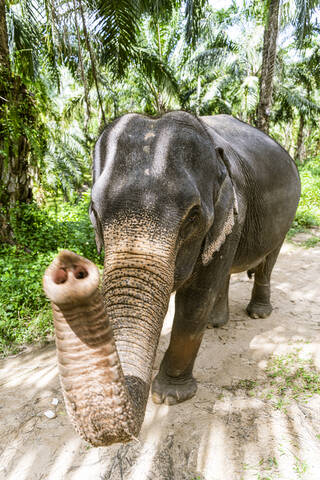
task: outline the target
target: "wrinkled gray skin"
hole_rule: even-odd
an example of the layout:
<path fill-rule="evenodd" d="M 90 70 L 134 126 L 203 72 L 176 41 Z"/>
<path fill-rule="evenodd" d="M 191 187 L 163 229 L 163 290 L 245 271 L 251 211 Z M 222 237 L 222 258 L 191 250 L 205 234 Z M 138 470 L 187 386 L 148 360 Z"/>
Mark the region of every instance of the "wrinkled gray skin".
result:
<path fill-rule="evenodd" d="M 228 322 L 228 291 L 230 274 L 243 271 L 254 277 L 252 297 L 246 311 L 252 318 L 265 318 L 271 313 L 270 294 L 270 276 L 281 246 L 295 214 L 300 194 L 300 182 L 295 164 L 282 147 L 262 132 L 228 115 L 197 118 L 184 112 L 173 112 L 156 119 L 136 114 L 128 114 L 116 120 L 103 131 L 95 146 L 93 173 L 94 180 L 90 216 L 95 229 L 97 248 L 106 250 L 103 288 L 107 312 L 111 323 L 116 347 L 137 424 L 132 430 L 136 436 L 142 423 L 151 380 L 153 362 L 163 321 L 171 292 L 176 291 L 176 309 L 170 344 L 152 386 L 152 398 L 157 403 L 175 404 L 192 397 L 196 391 L 196 382 L 192 375 L 193 365 L 206 327 L 219 326 Z M 91 443 L 106 444 L 119 440 L 105 441 L 100 439 Z M 110 428 L 118 421 L 116 412 Z M 112 404 L 117 405 L 117 398 L 112 398 Z M 117 396 L 117 388 L 110 395 Z"/>

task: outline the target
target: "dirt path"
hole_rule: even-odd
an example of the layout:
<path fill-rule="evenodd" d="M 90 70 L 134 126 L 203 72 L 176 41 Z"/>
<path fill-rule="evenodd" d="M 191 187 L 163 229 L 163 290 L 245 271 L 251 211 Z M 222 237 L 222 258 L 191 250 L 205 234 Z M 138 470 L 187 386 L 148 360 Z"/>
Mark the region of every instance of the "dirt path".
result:
<path fill-rule="evenodd" d="M 291 399 L 283 402 L 279 396 L 272 395 L 273 386 L 266 372 L 267 361 L 272 354 L 292 354 L 290 362 L 299 364 L 299 358 L 311 358 L 320 370 L 320 247 L 305 249 L 287 244 L 283 248 L 273 276 L 273 296 L 274 312 L 268 320 L 252 320 L 243 312 L 249 298 L 252 282 L 243 274 L 233 276 L 230 295 L 231 321 L 225 328 L 207 331 L 195 366 L 195 375 L 199 383 L 197 395 L 193 399 L 178 406 L 156 406 L 150 400 L 139 442 L 107 448 L 91 448 L 74 433 L 65 414 L 57 373 L 54 346 L 1 361 L 0 440 L 0 479 L 11 480 L 255 480 L 320 480 L 320 395 L 313 395 L 307 402 Z M 163 330 L 155 367 L 157 368 L 168 343 L 173 307 L 171 302 Z M 43 414 L 48 410 L 54 412 L 55 418 L 49 419 Z"/>

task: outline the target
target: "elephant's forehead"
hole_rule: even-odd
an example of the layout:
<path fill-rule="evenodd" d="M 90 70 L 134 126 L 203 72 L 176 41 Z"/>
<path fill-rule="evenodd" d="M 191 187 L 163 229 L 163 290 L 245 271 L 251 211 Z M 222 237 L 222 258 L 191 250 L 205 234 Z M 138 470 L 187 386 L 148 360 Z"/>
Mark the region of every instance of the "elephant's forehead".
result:
<path fill-rule="evenodd" d="M 158 119 L 152 119 L 136 114 L 131 114 L 123 116 L 102 134 L 96 146 L 95 153 L 95 181 L 92 192 L 92 198 L 95 204 L 101 203 L 102 199 L 108 206 L 125 203 L 136 201 L 148 209 L 158 209 L 167 202 L 182 204 L 199 196 L 197 181 L 199 174 L 202 170 L 198 168 L 199 161 L 204 165 L 205 159 L 210 158 L 206 171 L 208 176 L 211 172 L 211 154 L 212 144 L 208 145 L 208 139 L 197 127 L 185 121 L 179 121 L 185 115 L 180 111 L 179 120 L 170 118 L 170 114 Z"/>
<path fill-rule="evenodd" d="M 130 114 L 122 117 L 101 136 L 96 145 L 95 154 L 95 162 L 99 167 L 100 174 L 108 178 L 114 169 L 121 174 L 127 174 L 131 171 L 139 171 L 140 175 L 160 177 L 166 173 L 168 165 L 174 167 L 174 159 L 178 156 L 185 156 L 186 160 L 197 153 L 203 140 L 196 129 L 191 125 L 179 122 L 171 118 L 164 122 L 164 118 L 155 120 L 136 114 Z"/>

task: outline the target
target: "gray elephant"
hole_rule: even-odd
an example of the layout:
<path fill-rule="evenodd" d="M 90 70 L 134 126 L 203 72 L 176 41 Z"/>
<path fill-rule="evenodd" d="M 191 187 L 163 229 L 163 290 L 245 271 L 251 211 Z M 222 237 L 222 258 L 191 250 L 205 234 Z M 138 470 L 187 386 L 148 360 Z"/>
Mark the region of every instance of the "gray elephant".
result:
<path fill-rule="evenodd" d="M 60 372 L 68 412 L 81 435 L 94 445 L 107 445 L 120 441 L 125 442 L 138 435 L 142 424 L 151 381 L 152 370 L 159 337 L 171 293 L 175 291 L 175 314 L 170 343 L 152 385 L 152 399 L 157 403 L 175 404 L 191 398 L 196 392 L 196 382 L 192 374 L 194 362 L 206 327 L 224 325 L 228 320 L 228 288 L 231 273 L 245 271 L 254 278 L 253 292 L 246 312 L 253 318 L 265 318 L 271 313 L 270 294 L 270 276 L 285 236 L 294 217 L 300 194 L 300 182 L 296 166 L 284 149 L 264 133 L 228 115 L 198 118 L 180 111 L 166 114 L 156 119 L 136 114 L 124 115 L 105 128 L 96 144 L 94 154 L 92 199 L 90 213 L 95 230 L 97 247 L 105 251 L 103 298 L 99 290 L 99 273 L 93 263 L 64 250 L 48 269 L 44 278 L 44 287 L 53 304 Z"/>

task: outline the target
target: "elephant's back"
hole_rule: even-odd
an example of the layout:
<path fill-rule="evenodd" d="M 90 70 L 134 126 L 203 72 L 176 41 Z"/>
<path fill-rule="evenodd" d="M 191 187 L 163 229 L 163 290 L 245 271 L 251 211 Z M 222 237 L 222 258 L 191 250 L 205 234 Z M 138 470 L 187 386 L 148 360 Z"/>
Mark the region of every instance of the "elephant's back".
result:
<path fill-rule="evenodd" d="M 200 117 L 201 119 L 209 129 L 208 130 L 217 134 L 246 162 L 250 169 L 269 191 L 275 189 L 285 187 L 287 193 L 291 192 L 293 198 L 299 199 L 300 193 L 300 181 L 297 168 L 293 160 L 282 146 L 266 134 L 254 127 L 228 115 L 220 114 L 222 115 Z"/>
<path fill-rule="evenodd" d="M 263 257 L 265 253 L 272 250 L 284 237 L 294 217 L 300 196 L 300 180 L 296 165 L 288 153 L 275 141 L 259 130 L 239 120 L 227 115 L 210 116 L 201 118 L 215 143 L 222 144 L 229 159 L 235 187 L 246 207 L 246 212 L 241 240 L 237 255 L 237 260 L 235 267 L 241 266 L 248 260 L 250 265 L 256 257 Z"/>
<path fill-rule="evenodd" d="M 233 147 L 243 158 L 247 158 L 249 162 L 252 157 L 256 163 L 260 159 L 272 161 L 272 154 L 275 154 L 280 157 L 282 161 L 291 165 L 296 172 L 295 164 L 290 156 L 282 146 L 266 134 L 258 129 L 244 122 L 229 115 L 223 114 L 212 116 L 204 116 L 200 118 L 206 125 L 211 128 Z M 266 157 L 270 155 L 270 158 Z"/>

